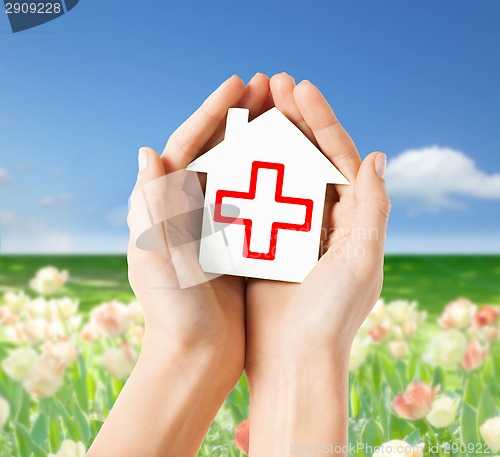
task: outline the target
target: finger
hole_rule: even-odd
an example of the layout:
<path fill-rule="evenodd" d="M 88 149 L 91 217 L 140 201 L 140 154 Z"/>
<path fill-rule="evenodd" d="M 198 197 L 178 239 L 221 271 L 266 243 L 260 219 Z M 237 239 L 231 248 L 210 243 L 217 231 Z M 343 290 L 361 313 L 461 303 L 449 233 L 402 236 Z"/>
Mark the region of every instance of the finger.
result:
<path fill-rule="evenodd" d="M 249 82 L 246 87 L 241 98 L 235 105 L 235 107 L 245 108 L 249 109 L 249 118 L 252 119 L 261 114 L 262 107 L 269 93 L 269 79 L 267 75 L 260 73 L 256 73 Z M 204 152 L 210 149 L 223 140 L 225 128 L 225 123 L 224 121 L 220 123 L 215 132 L 207 143 L 202 149 Z"/>
<path fill-rule="evenodd" d="M 170 172 L 185 168 L 198 154 L 200 150 L 210 138 L 213 134 L 226 115 L 228 108 L 234 105 L 241 97 L 244 91 L 244 83 L 238 76 L 233 75 L 220 86 L 208 98 L 193 115 L 176 130 L 169 139 L 162 155 L 162 159 L 166 172 Z"/>
<path fill-rule="evenodd" d="M 352 140 L 339 122 L 330 106 L 321 93 L 313 84 L 308 81 L 303 81 L 294 88 L 294 97 L 301 114 L 311 129 L 322 151 L 329 159 L 344 175 L 351 183 L 356 176 L 361 163 L 360 157 Z M 348 189 L 351 191 L 350 187 L 336 186 L 340 196 Z"/>
<path fill-rule="evenodd" d="M 385 181 L 383 177 L 385 170 L 386 158 L 385 154 L 378 152 L 374 152 L 367 156 L 362 163 L 355 181 L 354 188 L 354 218 L 353 229 L 355 232 L 352 237 L 368 259 L 375 257 L 379 259 L 383 259 L 384 246 L 387 226 L 391 205 L 386 189 Z"/>
<path fill-rule="evenodd" d="M 142 147 L 139 151 L 138 159 L 139 165 L 139 170 L 135 186 L 130 198 L 130 210 L 127 219 L 131 234 L 129 249 L 136 248 L 135 240 L 143 233 L 150 229 L 153 223 L 151 219 L 154 212 L 148 204 L 144 191 L 144 186 L 152 182 L 165 175 L 165 171 L 162 161 L 154 149 L 146 147 Z M 157 181 L 152 186 L 160 187 L 161 183 Z M 148 202 L 152 204 L 155 202 Z"/>
<path fill-rule="evenodd" d="M 281 73 L 272 77 L 270 82 L 271 92 L 277 108 L 303 132 L 313 144 L 318 145 L 313 133 L 309 126 L 304 119 L 295 101 L 294 95 L 295 83 L 294 78 L 285 73 Z M 333 203 L 338 200 L 338 196 L 334 186 L 327 186 L 325 204 L 323 215 L 322 227 L 328 227 Z M 324 231 L 321 232 L 323 236 Z"/>
<path fill-rule="evenodd" d="M 256 117 L 261 113 L 261 109 L 269 93 L 269 77 L 262 73 L 256 73 L 249 82 L 246 87 L 243 95 L 236 105 L 236 107 L 245 108 L 249 109 L 250 113 L 249 119 L 252 119 Z"/>
<path fill-rule="evenodd" d="M 280 73 L 272 77 L 270 81 L 270 87 L 275 106 L 290 120 L 314 143 L 317 143 L 310 128 L 305 121 L 301 113 L 296 104 L 293 93 L 295 86 L 294 78 L 286 73 Z"/>
<path fill-rule="evenodd" d="M 147 147 L 141 147 L 139 150 L 138 160 L 139 170 L 135 187 L 136 188 L 140 187 L 153 180 L 165 175 L 165 170 L 160 157 L 154 149 Z"/>
<path fill-rule="evenodd" d="M 271 91 L 269 91 L 263 104 L 260 110 L 261 114 L 265 112 L 274 107 L 275 107 L 275 105 Z"/>

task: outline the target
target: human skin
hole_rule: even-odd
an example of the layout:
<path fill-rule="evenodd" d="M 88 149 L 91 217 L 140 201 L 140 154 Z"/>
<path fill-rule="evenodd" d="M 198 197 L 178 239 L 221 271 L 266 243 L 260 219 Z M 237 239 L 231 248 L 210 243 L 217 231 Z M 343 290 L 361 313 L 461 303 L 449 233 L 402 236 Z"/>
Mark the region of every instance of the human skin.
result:
<path fill-rule="evenodd" d="M 362 164 L 353 143 L 338 122 L 320 92 L 308 81 L 296 86 L 292 78 L 283 73 L 270 79 L 257 73 L 246 87 L 239 78 L 231 76 L 169 140 L 160 159 L 151 148 L 141 148 L 137 188 L 166 174 L 179 170 L 222 139 L 227 109 L 233 106 L 249 108 L 251 119 L 275 105 L 307 135 L 348 179 L 351 186 L 328 187 L 325 209 L 324 225 L 327 230 L 337 228 L 325 243 L 326 253 L 302 284 L 257 280 L 225 276 L 185 290 L 176 287 L 174 269 L 168 252 L 141 251 L 131 240 L 128 254 L 130 283 L 145 313 L 145 337 L 139 360 L 88 453 L 89 457 L 195 455 L 216 413 L 245 368 L 251 390 L 250 417 L 250 451 L 252 456 L 289 455 L 291 443 L 306 445 L 328 443 L 343 445 L 347 439 L 347 363 L 352 339 L 380 293 L 385 229 L 390 206 L 382 176 L 386 157 L 380 153 L 370 154 Z M 172 281 L 169 288 L 156 288 L 153 279 L 159 276 Z M 361 240 L 355 234 L 367 231 L 373 238 Z"/>
<path fill-rule="evenodd" d="M 384 154 L 376 152 L 369 155 L 362 162 L 354 144 L 317 88 L 306 80 L 295 86 L 293 78 L 284 73 L 271 78 L 270 85 L 275 105 L 306 134 L 350 181 L 350 186 L 329 186 L 326 197 L 323 225 L 327 237 L 323 240 L 323 257 L 301 284 L 255 279 L 248 279 L 246 293 L 246 359 L 245 366 L 250 388 L 250 456 L 255 457 L 275 455 L 299 455 L 300 446 L 326 445 L 345 446 L 347 442 L 348 361 L 353 338 L 378 298 L 382 287 L 384 242 L 390 206 L 383 177 L 386 159 Z M 347 455 L 341 451 L 334 455 Z"/>
<path fill-rule="evenodd" d="M 196 454 L 209 427 L 222 403 L 241 375 L 244 366 L 245 344 L 244 315 L 245 283 L 243 278 L 224 276 L 188 289 L 181 289 L 177 286 L 175 273 L 168 250 L 158 251 L 146 251 L 139 249 L 131 239 L 128 252 L 129 276 L 130 283 L 145 314 L 145 335 L 140 357 L 136 365 L 88 453 L 88 457 L 187 456 Z M 136 189 L 166 174 L 182 169 L 197 156 L 209 149 L 222 139 L 226 114 L 229 107 L 236 106 L 248 108 L 253 118 L 269 105 L 269 77 L 257 73 L 246 87 L 240 78 L 233 76 L 223 83 L 205 102 L 169 139 L 161 157 L 151 148 L 141 148 Z M 158 277 L 162 278 L 166 287 L 155 287 Z"/>

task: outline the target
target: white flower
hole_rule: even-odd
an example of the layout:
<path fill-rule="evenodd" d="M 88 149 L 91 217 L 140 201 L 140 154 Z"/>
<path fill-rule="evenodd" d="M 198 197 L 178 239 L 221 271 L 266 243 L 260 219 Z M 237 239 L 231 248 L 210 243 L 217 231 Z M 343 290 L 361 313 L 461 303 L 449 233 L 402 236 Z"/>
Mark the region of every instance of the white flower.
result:
<path fill-rule="evenodd" d="M 471 322 L 477 310 L 477 306 L 473 304 L 470 300 L 464 298 L 460 298 L 448 304 L 445 309 L 442 315 L 438 320 L 439 324 L 445 329 L 465 329 Z"/>
<path fill-rule="evenodd" d="M 349 370 L 353 371 L 360 367 L 364 363 L 366 359 L 368 354 L 369 342 L 369 338 L 361 338 L 357 336 L 354 339 L 351 349 L 349 361 Z"/>
<path fill-rule="evenodd" d="M 9 403 L 5 398 L 1 397 L 0 398 L 0 429 L 3 428 L 8 418 L 10 411 L 10 407 Z"/>
<path fill-rule="evenodd" d="M 102 304 L 91 311 L 91 318 L 95 323 L 101 334 L 111 337 L 117 337 L 123 334 L 129 327 L 131 317 L 129 313 L 129 307 L 122 303 L 117 301 L 112 301 L 107 303 Z"/>
<path fill-rule="evenodd" d="M 2 368 L 8 376 L 17 381 L 24 381 L 33 367 L 38 357 L 37 352 L 32 348 L 27 346 L 25 347 L 21 347 L 11 352 L 2 362 Z"/>
<path fill-rule="evenodd" d="M 138 325 L 143 325 L 144 323 L 144 315 L 142 309 L 139 304 L 138 301 L 133 301 L 128 305 L 129 311 L 130 316 L 132 321 L 133 322 Z"/>
<path fill-rule="evenodd" d="M 32 344 L 38 344 L 44 341 L 49 337 L 50 331 L 49 323 L 43 318 L 42 317 L 31 319 L 26 322 L 22 324 L 22 329 L 25 336 L 28 342 Z"/>
<path fill-rule="evenodd" d="M 384 301 L 381 299 L 379 299 L 371 311 L 367 318 L 371 325 L 371 326 L 376 327 L 380 325 L 384 320 L 386 316 Z"/>
<path fill-rule="evenodd" d="M 480 428 L 481 435 L 488 446 L 492 451 L 496 452 L 500 451 L 500 416 L 488 419 Z"/>
<path fill-rule="evenodd" d="M 17 314 L 21 312 L 26 304 L 29 300 L 29 298 L 24 291 L 19 291 L 18 293 L 12 292 L 6 292 L 4 295 L 4 301 L 7 306 L 13 313 Z"/>
<path fill-rule="evenodd" d="M 415 446 L 413 446 L 404 441 L 398 440 L 392 440 L 388 442 L 383 444 L 373 453 L 373 457 L 423 457 L 423 451 L 424 445 L 420 444 Z"/>
<path fill-rule="evenodd" d="M 385 310 L 387 316 L 391 321 L 394 325 L 400 325 L 407 321 L 414 316 L 413 313 L 417 305 L 417 302 L 411 302 L 404 300 L 395 300 L 386 305 Z"/>
<path fill-rule="evenodd" d="M 51 337 L 68 336 L 74 334 L 78 329 L 81 324 L 82 316 L 83 315 L 79 314 L 74 316 L 67 320 L 53 319 L 50 321 L 49 328 L 49 333 Z"/>
<path fill-rule="evenodd" d="M 56 267 L 49 266 L 39 270 L 36 274 L 34 278 L 30 282 L 30 287 L 39 293 L 44 294 L 51 294 L 61 289 L 64 284 L 67 280 L 69 275 L 67 271 L 59 271 Z"/>
<path fill-rule="evenodd" d="M 120 379 L 125 377 L 130 374 L 135 365 L 137 358 L 137 354 L 135 350 L 131 345 L 122 342 L 120 348 L 107 348 L 101 358 L 100 362 L 107 372 L 111 374 L 114 377 Z"/>
<path fill-rule="evenodd" d="M 76 314 L 78 310 L 79 304 L 78 300 L 74 300 L 68 297 L 62 297 L 64 298 L 50 300 L 50 303 L 53 309 L 53 316 L 60 319 L 65 320 L 72 318 Z"/>
<path fill-rule="evenodd" d="M 409 312 L 409 317 L 407 322 L 409 321 L 415 323 L 417 326 L 423 324 L 427 318 L 428 314 L 426 310 L 420 311 L 417 310 L 417 304 L 415 301 L 415 306 L 412 306 Z"/>
<path fill-rule="evenodd" d="M 83 443 L 79 441 L 75 442 L 71 440 L 63 440 L 61 447 L 57 453 L 58 454 L 53 454 L 49 453 L 47 457 L 85 457 L 85 453 L 86 451 L 85 447 Z"/>
<path fill-rule="evenodd" d="M 6 339 L 16 344 L 18 344 L 26 342 L 26 340 L 22 326 L 23 325 L 19 323 L 15 323 L 17 324 L 7 326 L 5 329 L 5 333 Z"/>
<path fill-rule="evenodd" d="M 52 318 L 52 314 L 50 304 L 45 298 L 41 297 L 37 297 L 36 299 L 31 300 L 27 302 L 25 306 L 25 310 L 28 316 L 35 318 L 36 317 L 42 317 L 48 319 Z"/>
<path fill-rule="evenodd" d="M 24 387 L 28 393 L 41 397 L 50 397 L 62 386 L 64 370 L 56 358 L 46 355 L 41 355 L 38 359 L 26 378 L 23 383 Z"/>
<path fill-rule="evenodd" d="M 405 341 L 401 341 L 395 340 L 394 341 L 390 341 L 388 344 L 389 350 L 392 356 L 397 360 L 402 358 L 408 353 L 409 347 L 408 349 L 408 345 Z"/>
<path fill-rule="evenodd" d="M 42 348 L 43 354 L 50 356 L 57 360 L 61 366 L 66 367 L 72 364 L 75 360 L 78 354 L 75 345 L 72 340 L 66 337 L 63 337 L 58 340 L 54 341 L 54 340 L 47 341 Z"/>
<path fill-rule="evenodd" d="M 463 359 L 467 350 L 467 342 L 463 333 L 458 330 L 450 330 L 448 331 L 440 332 L 431 340 L 428 352 L 425 356 L 425 360 L 435 365 L 446 367 L 453 367 L 458 365 Z"/>
<path fill-rule="evenodd" d="M 436 428 L 445 428 L 450 426 L 454 421 L 456 416 L 457 406 L 457 402 L 446 396 L 442 396 L 434 399 L 432 405 L 431 410 L 426 416 L 427 419 L 432 426 Z"/>

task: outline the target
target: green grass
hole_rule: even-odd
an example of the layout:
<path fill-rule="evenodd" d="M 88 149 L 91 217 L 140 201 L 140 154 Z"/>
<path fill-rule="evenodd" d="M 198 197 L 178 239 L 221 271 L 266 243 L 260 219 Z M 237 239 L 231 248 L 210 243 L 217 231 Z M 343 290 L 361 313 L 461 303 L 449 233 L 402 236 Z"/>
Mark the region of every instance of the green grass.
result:
<path fill-rule="evenodd" d="M 480 305 L 491 303 L 500 304 L 500 256 L 456 255 L 444 255 L 440 256 L 387 256 L 385 264 L 385 275 L 382 295 L 387 301 L 399 298 L 417 300 L 421 308 L 427 310 L 431 315 L 435 316 L 441 313 L 444 305 L 453 299 L 463 296 Z"/>
<path fill-rule="evenodd" d="M 58 295 L 66 295 L 80 300 L 80 310 L 85 311 L 102 302 L 109 301 L 114 299 L 127 302 L 134 299 L 134 295 L 129 285 L 127 277 L 127 261 L 124 255 L 109 256 L 91 255 L 46 255 L 30 256 L 0 256 L 0 293 L 9 290 L 22 289 L 29 293 L 29 280 L 33 277 L 37 270 L 49 264 L 63 270 L 68 270 L 70 274 L 70 279 Z"/>
<path fill-rule="evenodd" d="M 400 298 L 418 301 L 421 308 L 426 309 L 433 315 L 439 314 L 444 304 L 460 296 L 464 296 L 479 304 L 500 303 L 500 256 L 467 256 L 463 255 L 429 256 L 401 256 L 386 256 L 384 286 L 382 295 L 387 301 Z M 127 282 L 127 265 L 125 256 L 0 256 L 0 291 L 11 289 L 28 289 L 28 281 L 40 267 L 51 265 L 70 271 L 70 280 L 61 293 L 80 299 L 82 310 L 86 310 L 101 302 L 114 299 L 128 301 L 133 300 L 133 294 Z"/>

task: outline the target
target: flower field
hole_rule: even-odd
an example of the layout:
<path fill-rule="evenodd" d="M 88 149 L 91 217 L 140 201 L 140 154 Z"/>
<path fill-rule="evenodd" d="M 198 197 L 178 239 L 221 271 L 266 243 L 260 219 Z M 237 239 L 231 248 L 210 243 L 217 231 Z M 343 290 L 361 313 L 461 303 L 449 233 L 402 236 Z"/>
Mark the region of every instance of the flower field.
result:
<path fill-rule="evenodd" d="M 461 456 L 500 455 L 500 258 L 491 256 L 477 257 L 413 257 L 393 256 L 386 259 L 385 282 L 382 296 L 355 339 L 350 358 L 349 431 L 352 456 L 364 457 L 401 456 Z M 83 456 L 99 429 L 137 359 L 144 331 L 142 313 L 127 283 L 125 257 L 4 257 L 0 259 L 0 457 Z M 219 413 L 200 451 L 199 456 L 243 456 L 246 445 L 247 426 L 237 426 L 248 417 L 248 387 L 243 376 Z M 320 449 L 303 449 L 302 455 L 321 455 Z"/>

